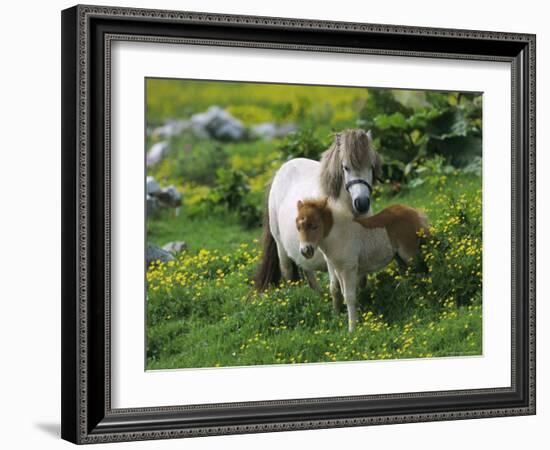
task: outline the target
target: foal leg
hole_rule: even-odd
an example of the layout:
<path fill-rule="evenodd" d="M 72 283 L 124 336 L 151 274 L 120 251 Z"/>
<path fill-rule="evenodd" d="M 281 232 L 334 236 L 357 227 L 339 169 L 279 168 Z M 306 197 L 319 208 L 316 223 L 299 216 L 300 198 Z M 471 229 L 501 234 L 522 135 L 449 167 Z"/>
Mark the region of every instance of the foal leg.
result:
<path fill-rule="evenodd" d="M 322 295 L 323 291 L 317 279 L 314 271 L 304 269 L 304 273 L 306 277 L 308 284 L 312 290 L 313 289 L 316 292 Z"/>
<path fill-rule="evenodd" d="M 336 272 L 332 264 L 327 261 L 327 266 L 329 275 L 330 283 L 330 291 L 332 299 L 333 308 L 338 314 L 341 310 L 343 302 L 343 298 L 340 283 L 336 274 Z"/>
<path fill-rule="evenodd" d="M 339 278 L 342 286 L 344 298 L 348 309 L 348 328 L 349 332 L 354 331 L 356 325 L 357 319 L 356 288 L 357 290 L 357 271 L 355 268 L 351 270 L 346 270 L 339 273 Z"/>

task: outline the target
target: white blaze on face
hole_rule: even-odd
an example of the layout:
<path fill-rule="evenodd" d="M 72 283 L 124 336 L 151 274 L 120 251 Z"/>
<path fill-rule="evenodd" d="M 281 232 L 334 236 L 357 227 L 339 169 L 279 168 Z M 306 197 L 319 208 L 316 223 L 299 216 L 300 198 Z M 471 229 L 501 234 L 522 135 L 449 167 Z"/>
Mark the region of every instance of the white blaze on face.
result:
<path fill-rule="evenodd" d="M 308 259 L 312 258 L 314 256 L 316 245 L 308 241 L 302 240 L 304 231 L 299 231 L 299 248 L 301 255 Z M 297 221 L 297 224 L 302 230 L 307 229 L 307 219 L 304 218 Z"/>
<path fill-rule="evenodd" d="M 367 213 L 370 208 L 370 199 L 371 193 L 369 187 L 364 183 L 355 183 L 350 185 L 348 191 L 351 198 L 351 202 L 355 213 L 360 215 L 361 214 Z M 344 163 L 343 165 L 345 186 L 348 186 L 352 182 L 356 180 L 363 180 L 368 182 L 370 186 L 372 186 L 373 178 L 373 170 L 370 168 L 360 171 L 355 170 Z"/>
<path fill-rule="evenodd" d="M 304 257 L 308 259 L 313 257 L 315 252 L 315 245 L 309 242 L 300 242 L 300 252 Z"/>

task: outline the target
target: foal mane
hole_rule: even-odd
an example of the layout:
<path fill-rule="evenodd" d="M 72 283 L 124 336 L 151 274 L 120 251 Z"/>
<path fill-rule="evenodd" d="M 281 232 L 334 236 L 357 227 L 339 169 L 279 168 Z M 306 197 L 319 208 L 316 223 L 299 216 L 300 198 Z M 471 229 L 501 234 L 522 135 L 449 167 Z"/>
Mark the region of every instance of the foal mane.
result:
<path fill-rule="evenodd" d="M 321 173 L 320 177 L 321 187 L 323 194 L 334 199 L 339 197 L 343 182 L 343 176 L 342 163 L 345 157 L 354 169 L 359 170 L 366 167 L 373 167 L 375 172 L 375 176 L 379 176 L 381 168 L 381 160 L 379 154 L 373 149 L 371 134 L 360 129 L 347 129 L 340 133 L 337 133 L 333 142 L 329 148 L 322 154 L 321 163 Z"/>
<path fill-rule="evenodd" d="M 304 216 L 310 218 L 314 212 L 320 213 L 321 220 L 323 221 L 324 230 L 324 234 L 326 237 L 332 228 L 334 222 L 331 208 L 328 205 L 328 197 L 316 199 L 311 198 L 302 200 L 298 204 L 299 214 Z"/>
<path fill-rule="evenodd" d="M 301 208 L 307 210 L 313 209 L 318 210 L 322 210 L 327 207 L 327 199 L 326 197 L 324 198 L 307 198 L 301 201 Z"/>

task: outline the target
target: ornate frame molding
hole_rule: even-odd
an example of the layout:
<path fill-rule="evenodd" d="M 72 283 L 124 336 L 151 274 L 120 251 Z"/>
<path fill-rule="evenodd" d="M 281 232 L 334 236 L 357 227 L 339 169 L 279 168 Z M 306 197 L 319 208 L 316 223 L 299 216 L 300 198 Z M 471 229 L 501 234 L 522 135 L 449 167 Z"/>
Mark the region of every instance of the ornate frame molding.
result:
<path fill-rule="evenodd" d="M 64 205 L 63 296 L 63 378 L 72 380 L 63 389 L 62 433 L 64 438 L 79 443 L 90 443 L 322 428 L 535 414 L 535 51 L 535 35 L 523 34 L 309 20 L 90 6 L 77 6 L 63 12 L 64 44 L 63 154 L 64 162 L 63 173 Z M 513 164 L 513 194 L 517 197 L 512 214 L 513 273 L 519 260 L 525 273 L 513 277 L 513 299 L 516 293 L 527 292 L 513 307 L 512 384 L 510 388 L 320 399 L 154 408 L 112 410 L 110 399 L 110 83 L 111 43 L 116 40 L 252 47 L 259 48 L 461 59 L 475 59 L 510 62 L 512 66 L 513 112 L 512 128 Z M 390 399 L 410 400 L 451 396 L 457 397 L 516 393 L 521 386 L 528 396 L 504 407 L 495 407 L 371 415 L 330 418 L 285 420 L 260 423 L 176 426 L 156 426 L 173 414 L 181 414 L 191 408 L 203 410 L 255 406 L 262 407 L 319 404 L 360 399 L 366 401 Z M 471 45 L 472 51 L 444 52 L 437 48 L 423 50 L 318 44 L 290 43 L 195 37 L 152 36 L 141 33 L 98 32 L 91 30 L 98 19 L 123 23 L 134 21 L 145 26 L 154 22 L 172 26 L 240 27 L 249 31 L 268 30 L 271 34 L 292 31 L 297 32 L 315 30 L 333 33 L 344 38 L 351 33 L 366 37 L 375 35 L 380 43 L 386 37 L 419 38 L 456 40 Z M 104 70 L 102 102 L 104 117 L 100 142 L 103 146 L 102 180 L 92 179 L 99 169 L 91 163 L 95 124 L 90 113 L 97 86 L 95 77 Z M 88 353 L 102 341 L 104 361 L 103 407 L 91 403 L 89 395 L 97 390 L 91 379 L 90 367 L 98 363 Z M 98 275 L 97 263 L 103 267 L 103 323 L 99 324 L 91 318 L 98 305 L 92 310 L 92 277 Z M 101 262 L 92 254 L 95 250 L 90 235 L 92 229 L 97 230 L 97 221 L 103 221 Z M 483 41 L 499 42 L 508 53 L 483 54 L 476 50 Z M 516 359 L 516 335 L 525 337 L 525 349 Z M 92 38 L 99 36 L 104 47 L 99 69 L 96 53 L 101 53 Z M 136 420 L 129 427 L 120 423 L 130 417 Z M 99 181 L 103 184 L 99 201 L 96 185 Z M 105 216 L 98 218 L 97 200 Z M 523 321 L 516 314 L 516 305 L 523 314 Z M 141 421 L 142 416 L 149 417 L 149 422 Z"/>

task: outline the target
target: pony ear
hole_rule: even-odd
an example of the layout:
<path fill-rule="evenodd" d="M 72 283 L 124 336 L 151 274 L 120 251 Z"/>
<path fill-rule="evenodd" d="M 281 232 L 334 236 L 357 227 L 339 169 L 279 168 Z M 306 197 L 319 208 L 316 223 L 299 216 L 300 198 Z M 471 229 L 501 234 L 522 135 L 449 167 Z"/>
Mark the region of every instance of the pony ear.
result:
<path fill-rule="evenodd" d="M 372 130 L 368 130 L 366 133 L 367 137 L 369 141 L 369 144 L 372 145 L 373 138 L 372 135 Z"/>
<path fill-rule="evenodd" d="M 373 141 L 372 130 L 368 130 L 366 133 L 369 148 L 372 152 L 373 156 L 372 161 L 373 159 L 373 165 L 374 179 L 382 182 L 382 167 L 383 163 L 382 159 L 380 155 L 374 148 Z"/>
<path fill-rule="evenodd" d="M 299 210 L 303 208 L 304 204 L 302 200 L 298 200 L 297 205 L 297 209 Z"/>
<path fill-rule="evenodd" d="M 327 207 L 328 201 L 328 196 L 324 196 L 326 197 L 322 198 L 319 204 L 321 208 L 321 209 L 325 209 Z"/>
<path fill-rule="evenodd" d="M 383 176 L 382 169 L 383 162 L 379 153 L 373 150 L 374 157 L 373 160 L 373 167 L 374 179 L 379 181 L 382 182 L 382 174 Z"/>

